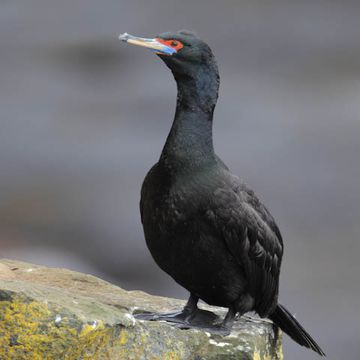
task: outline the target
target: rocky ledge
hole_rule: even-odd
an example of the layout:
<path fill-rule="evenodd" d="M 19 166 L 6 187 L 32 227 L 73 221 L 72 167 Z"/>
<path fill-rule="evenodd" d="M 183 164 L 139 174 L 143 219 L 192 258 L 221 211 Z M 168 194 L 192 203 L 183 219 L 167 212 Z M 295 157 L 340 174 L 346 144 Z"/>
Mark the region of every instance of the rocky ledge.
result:
<path fill-rule="evenodd" d="M 219 360 L 223 359 L 260 360 L 282 360 L 281 335 L 275 336 L 271 322 L 245 317 L 237 321 L 231 334 L 225 337 L 218 336 L 197 330 L 179 330 L 168 323 L 136 320 L 132 315 L 137 312 L 149 311 L 164 312 L 177 310 L 184 306 L 184 301 L 150 295 L 140 291 L 127 291 L 93 276 L 65 269 L 51 268 L 12 260 L 2 259 L 0 263 L 0 359 L 37 360 L 48 359 L 54 360 L 69 359 L 154 360 Z M 225 310 L 203 305 L 204 308 L 223 316 Z"/>

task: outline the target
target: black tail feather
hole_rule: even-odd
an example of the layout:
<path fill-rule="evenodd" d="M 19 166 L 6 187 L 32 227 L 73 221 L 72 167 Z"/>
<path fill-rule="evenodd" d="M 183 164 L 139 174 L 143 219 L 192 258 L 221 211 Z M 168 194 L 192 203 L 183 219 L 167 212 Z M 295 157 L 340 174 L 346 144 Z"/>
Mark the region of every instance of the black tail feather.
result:
<path fill-rule="evenodd" d="M 269 317 L 275 324 L 296 342 L 301 345 L 313 350 L 322 356 L 326 356 L 325 354 L 319 346 L 306 331 L 302 326 L 284 306 L 278 304 L 275 310 Z"/>

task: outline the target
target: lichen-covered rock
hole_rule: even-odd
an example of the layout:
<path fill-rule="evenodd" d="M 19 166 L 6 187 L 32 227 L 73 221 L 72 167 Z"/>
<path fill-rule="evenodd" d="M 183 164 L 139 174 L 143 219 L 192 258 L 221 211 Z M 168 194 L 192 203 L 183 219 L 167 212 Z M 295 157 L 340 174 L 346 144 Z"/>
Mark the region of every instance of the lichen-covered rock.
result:
<path fill-rule="evenodd" d="M 109 283 L 92 276 L 64 269 L 49 268 L 26 263 L 3 259 L 0 263 L 0 359 L 33 360 L 89 359 L 132 360 L 183 360 L 214 360 L 229 359 L 278 360 L 282 359 L 281 336 L 275 337 L 271 323 L 247 317 L 238 320 L 230 336 L 222 337 L 213 335 L 197 330 L 180 330 L 167 323 L 135 320 L 132 314 L 136 311 L 151 311 L 164 312 L 182 308 L 184 302 L 179 300 L 153 296 L 139 291 L 126 291 Z M 221 309 L 203 306 L 207 309 L 223 315 Z"/>

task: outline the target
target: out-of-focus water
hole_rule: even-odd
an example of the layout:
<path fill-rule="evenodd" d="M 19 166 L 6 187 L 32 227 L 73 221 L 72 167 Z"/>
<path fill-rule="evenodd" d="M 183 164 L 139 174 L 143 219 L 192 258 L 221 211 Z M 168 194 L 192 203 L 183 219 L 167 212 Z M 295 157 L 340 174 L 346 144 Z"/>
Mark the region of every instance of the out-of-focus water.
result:
<path fill-rule="evenodd" d="M 356 359 L 360 352 L 359 278 L 360 226 L 360 141 L 360 3 L 355 1 L 199 1 L 131 0 L 84 1 L 4 0 L 0 6 L 0 256 L 71 268 L 96 274 L 129 289 L 140 289 L 161 295 L 187 297 L 187 293 L 156 267 L 145 246 L 138 210 L 139 191 L 144 174 L 157 159 L 172 121 L 176 95 L 175 84 L 169 71 L 158 58 L 146 50 L 123 45 L 116 38 L 123 31 L 144 36 L 185 28 L 195 30 L 211 45 L 219 63 L 221 79 L 221 93 L 215 116 L 214 133 L 217 152 L 233 171 L 253 187 L 277 219 L 286 244 L 281 281 L 281 299 L 320 343 L 331 359 Z M 315 355 L 286 340 L 284 358 L 294 360 L 313 359 Z"/>

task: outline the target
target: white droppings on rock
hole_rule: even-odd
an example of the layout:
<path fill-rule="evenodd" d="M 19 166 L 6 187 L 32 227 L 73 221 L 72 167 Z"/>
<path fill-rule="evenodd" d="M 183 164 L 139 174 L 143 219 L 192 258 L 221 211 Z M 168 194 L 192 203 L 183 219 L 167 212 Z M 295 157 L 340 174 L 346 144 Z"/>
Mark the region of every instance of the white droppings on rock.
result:
<path fill-rule="evenodd" d="M 128 313 L 127 314 L 126 312 L 125 317 L 130 320 L 133 326 L 136 324 L 136 320 L 133 315 L 132 315 Z"/>
<path fill-rule="evenodd" d="M 61 322 L 62 320 L 61 315 L 57 314 L 55 318 L 55 325 L 58 326 Z"/>
<path fill-rule="evenodd" d="M 28 268 L 27 270 L 26 268 L 26 272 L 32 272 L 34 270 L 32 268 Z"/>
<path fill-rule="evenodd" d="M 98 324 L 98 323 L 95 319 L 91 325 L 94 329 L 95 329 Z"/>
<path fill-rule="evenodd" d="M 234 332 L 231 333 L 226 337 L 231 338 L 238 338 L 239 337 L 238 333 Z"/>
<path fill-rule="evenodd" d="M 211 335 L 209 332 L 205 332 L 205 333 L 210 339 Z"/>
<path fill-rule="evenodd" d="M 209 343 L 215 346 L 222 347 L 226 346 L 230 346 L 231 345 L 230 343 L 222 342 L 216 342 L 215 340 L 211 339 L 210 338 Z"/>

